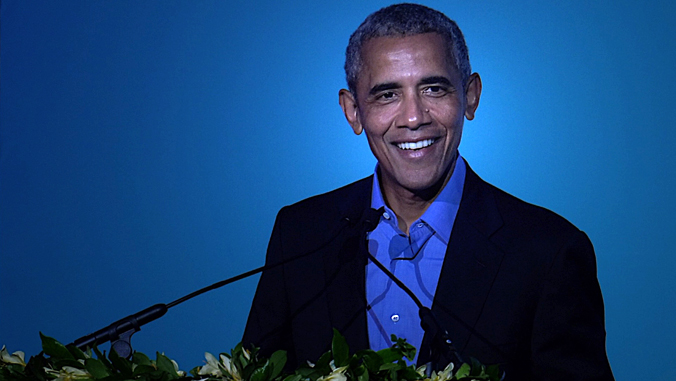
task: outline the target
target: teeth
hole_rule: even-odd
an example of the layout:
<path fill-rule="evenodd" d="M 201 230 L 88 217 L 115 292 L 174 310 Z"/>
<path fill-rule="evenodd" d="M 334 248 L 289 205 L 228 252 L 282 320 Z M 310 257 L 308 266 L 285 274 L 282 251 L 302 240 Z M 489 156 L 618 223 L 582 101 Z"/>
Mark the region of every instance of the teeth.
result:
<path fill-rule="evenodd" d="M 433 142 L 434 144 L 435 139 L 427 139 L 422 141 L 414 142 L 410 142 L 398 143 L 397 145 L 400 149 L 405 150 L 414 150 L 424 148 L 430 146 Z"/>

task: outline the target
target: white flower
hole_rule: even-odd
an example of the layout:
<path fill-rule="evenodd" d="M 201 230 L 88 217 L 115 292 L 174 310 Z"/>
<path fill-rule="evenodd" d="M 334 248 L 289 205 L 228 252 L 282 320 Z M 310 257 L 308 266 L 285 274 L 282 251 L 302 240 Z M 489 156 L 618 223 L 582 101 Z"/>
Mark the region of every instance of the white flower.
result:
<path fill-rule="evenodd" d="M 416 369 L 416 371 L 420 376 L 424 377 L 426 374 L 427 365 L 422 365 Z"/>
<path fill-rule="evenodd" d="M 454 365 L 451 361 L 448 365 L 444 370 L 438 373 L 436 372 L 432 372 L 432 376 L 428 379 L 431 381 L 446 381 L 450 380 L 453 376 L 453 373 Z M 423 371 L 424 373 L 424 368 Z"/>
<path fill-rule="evenodd" d="M 222 377 L 227 380 L 237 381 L 241 381 L 242 379 L 235 366 L 232 365 L 230 358 L 222 354 L 219 356 L 220 362 L 210 353 L 205 352 L 206 363 L 198 372 L 199 375 L 208 375 L 218 377 Z"/>
<path fill-rule="evenodd" d="M 25 360 L 25 356 L 24 352 L 20 351 L 15 352 L 10 355 L 4 345 L 0 351 L 0 361 L 4 363 L 13 364 L 18 364 L 24 366 L 26 366 Z"/>
<path fill-rule="evenodd" d="M 232 366 L 230 358 L 222 354 L 219 356 L 220 360 L 221 366 L 228 374 L 232 375 L 237 374 L 236 369 Z"/>
<path fill-rule="evenodd" d="M 238 373 L 238 369 L 231 363 L 231 359 L 221 353 L 220 357 L 221 363 L 221 367 L 225 370 L 226 374 L 226 378 L 235 381 L 242 381 L 242 376 Z M 250 359 L 250 355 L 247 350 L 243 350 L 244 356 L 248 359 Z"/>
<path fill-rule="evenodd" d="M 345 366 L 333 369 L 335 367 L 331 363 L 333 371 L 330 374 L 326 376 L 321 377 L 316 381 L 347 381 L 347 376 L 344 374 L 347 368 L 347 366 Z"/>
<path fill-rule="evenodd" d="M 171 361 L 174 366 L 174 368 L 176 372 L 179 376 L 184 377 L 186 374 L 186 372 L 179 369 L 178 363 L 174 360 L 171 360 Z"/>
<path fill-rule="evenodd" d="M 222 377 L 223 375 L 220 369 L 219 364 L 216 358 L 209 352 L 205 352 L 206 364 L 199 369 L 198 375 L 209 375 L 218 377 Z"/>

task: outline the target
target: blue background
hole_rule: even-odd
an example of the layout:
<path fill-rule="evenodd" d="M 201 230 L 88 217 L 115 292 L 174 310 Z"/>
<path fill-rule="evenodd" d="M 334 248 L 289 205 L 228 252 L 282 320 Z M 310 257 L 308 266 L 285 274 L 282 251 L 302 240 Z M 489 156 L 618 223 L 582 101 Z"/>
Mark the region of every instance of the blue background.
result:
<path fill-rule="evenodd" d="M 66 343 L 153 304 L 168 303 L 196 289 L 261 265 L 276 212 L 285 205 L 369 175 L 376 164 L 363 136 L 354 136 L 338 108 L 337 93 L 344 86 L 343 53 L 349 36 L 367 14 L 389 3 L 381 1 L 297 2 L 260 1 L 245 6 L 223 1 L 2 1 L 0 11 L 0 344 L 35 355 L 40 350 L 39 330 Z M 484 90 L 475 121 L 466 123 L 461 152 L 483 178 L 519 197 L 559 212 L 589 234 L 596 247 L 599 278 L 605 298 L 609 357 L 617 379 L 675 379 L 674 357 L 676 301 L 675 262 L 676 229 L 674 104 L 676 12 L 671 2 L 594 0 L 562 2 L 426 1 L 456 20 L 465 33 L 474 70 L 482 75 Z M 134 336 L 134 348 L 151 354 L 161 349 L 187 370 L 202 363 L 203 351 L 227 351 L 239 341 L 257 280 L 253 278 L 179 305 Z"/>

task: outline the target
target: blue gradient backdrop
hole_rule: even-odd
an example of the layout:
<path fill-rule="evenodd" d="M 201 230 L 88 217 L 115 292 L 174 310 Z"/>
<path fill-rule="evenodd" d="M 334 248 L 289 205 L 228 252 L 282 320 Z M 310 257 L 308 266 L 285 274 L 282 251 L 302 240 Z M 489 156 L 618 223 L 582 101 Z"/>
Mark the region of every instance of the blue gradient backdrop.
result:
<path fill-rule="evenodd" d="M 259 1 L 246 6 L 224 1 L 1 1 L 0 10 L 0 343 L 35 354 L 40 350 L 39 330 L 66 343 L 157 302 L 167 303 L 201 287 L 261 265 L 276 212 L 282 206 L 371 174 L 375 163 L 363 136 L 354 136 L 338 108 L 337 93 L 343 85 L 343 54 L 349 35 L 367 14 L 389 3 L 380 1 L 296 2 Z M 521 198 L 556 211 L 587 232 L 596 246 L 599 278 L 605 298 L 609 357 L 617 379 L 674 379 L 676 234 L 674 105 L 676 13 L 671 2 L 598 0 L 561 2 L 427 1 L 456 20 L 466 34 L 474 70 L 482 74 L 484 90 L 476 120 L 466 124 L 461 151 L 481 177 Z M 164 351 L 186 369 L 202 363 L 203 351 L 227 351 L 240 339 L 257 277 L 200 297 L 173 309 L 135 335 L 134 347 L 145 352 Z"/>

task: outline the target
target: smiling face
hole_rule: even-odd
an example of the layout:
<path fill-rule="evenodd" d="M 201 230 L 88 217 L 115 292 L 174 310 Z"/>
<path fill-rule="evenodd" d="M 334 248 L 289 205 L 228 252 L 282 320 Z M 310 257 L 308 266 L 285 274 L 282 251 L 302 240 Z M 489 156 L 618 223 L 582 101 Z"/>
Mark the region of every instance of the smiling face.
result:
<path fill-rule="evenodd" d="M 463 87 L 461 75 L 447 53 L 448 49 L 442 36 L 435 32 L 402 37 L 377 37 L 366 42 L 362 49 L 362 68 L 358 77 L 356 99 L 348 90 L 340 90 L 340 103 L 355 133 L 365 132 L 371 149 L 378 161 L 380 170 L 380 179 L 386 198 L 414 195 L 427 199 L 436 196 L 448 177 L 457 157 L 456 152 L 461 139 L 464 118 L 473 119 L 481 91 L 481 81 L 477 74 L 470 76 L 467 86 Z"/>

